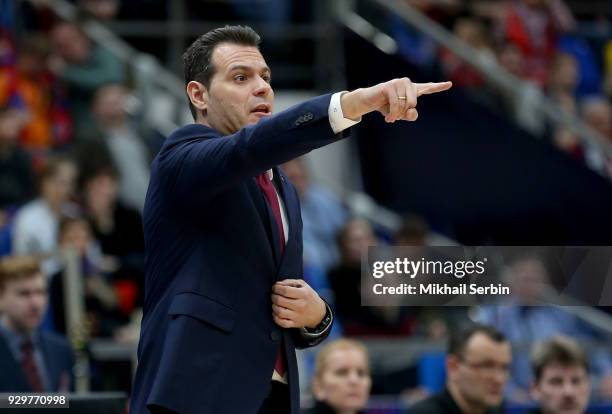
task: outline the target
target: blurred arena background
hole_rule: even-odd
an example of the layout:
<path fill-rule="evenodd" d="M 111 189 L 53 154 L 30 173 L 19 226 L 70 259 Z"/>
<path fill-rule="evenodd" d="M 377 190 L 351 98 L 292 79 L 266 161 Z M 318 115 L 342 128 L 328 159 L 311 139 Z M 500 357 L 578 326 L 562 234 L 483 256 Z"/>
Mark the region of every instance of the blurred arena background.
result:
<path fill-rule="evenodd" d="M 182 53 L 195 37 L 220 24 L 248 24 L 263 36 L 262 52 L 272 70 L 277 111 L 319 93 L 352 89 L 403 76 L 419 82 L 453 80 L 451 92 L 421 99 L 418 122 L 387 124 L 377 115 L 366 116 L 349 138 L 282 166 L 298 189 L 303 207 L 305 279 L 336 308 L 335 336 L 359 339 L 369 350 L 372 387 L 368 413 L 400 413 L 420 398 L 443 389 L 445 340 L 450 331 L 473 320 L 489 323 L 510 337 L 516 362 L 526 359 L 533 345 L 555 334 L 574 336 L 594 356 L 592 406 L 612 413 L 612 321 L 609 309 L 592 307 L 583 312 L 569 311 L 562 325 L 554 316 L 522 314 L 512 323 L 503 323 L 485 309 L 361 307 L 359 299 L 360 257 L 365 248 L 374 245 L 612 245 L 612 2 L 605 0 L 0 0 L 0 251 L 3 256 L 28 254 L 40 256 L 49 285 L 49 305 L 40 328 L 67 336 L 76 353 L 76 392 L 119 392 L 129 395 L 139 328 L 144 252 L 140 216 L 149 177 L 149 164 L 165 137 L 176 127 L 191 122 L 182 77 Z M 531 379 L 529 369 L 513 363 L 507 391 L 507 412 L 520 412 L 533 404 L 527 392 Z M 312 405 L 311 384 L 317 348 L 299 353 L 304 406 Z"/>

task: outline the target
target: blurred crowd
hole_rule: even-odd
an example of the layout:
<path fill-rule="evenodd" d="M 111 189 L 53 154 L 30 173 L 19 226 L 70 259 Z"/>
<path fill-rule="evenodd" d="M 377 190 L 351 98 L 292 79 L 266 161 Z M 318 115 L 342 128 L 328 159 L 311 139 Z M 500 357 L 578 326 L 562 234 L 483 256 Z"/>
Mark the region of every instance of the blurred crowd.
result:
<path fill-rule="evenodd" d="M 149 163 L 156 151 L 156 136 L 138 120 L 127 68 L 109 52 L 91 41 L 79 23 L 62 21 L 49 10 L 47 0 L 20 2 L 0 0 L 0 255 L 7 257 L 0 262 L 0 366 L 11 367 L 0 371 L 0 391 L 63 390 L 74 389 L 70 345 L 60 335 L 71 335 L 74 326 L 67 326 L 67 251 L 74 255 L 82 281 L 86 318 L 78 327 L 87 339 L 100 338 L 135 345 L 143 289 L 144 243 L 140 218 L 149 178 Z M 612 400 L 612 349 L 608 346 L 587 353 L 569 337 L 586 342 L 601 340 L 601 335 L 572 315 L 553 307 L 535 307 L 519 295 L 503 307 L 482 308 L 475 319 L 484 325 L 472 325 L 464 308 L 361 307 L 361 257 L 368 247 L 380 245 L 425 246 L 435 238 L 423 217 L 408 215 L 395 233 L 353 215 L 333 192 L 312 180 L 307 160 L 299 158 L 281 166 L 299 191 L 304 229 L 304 278 L 333 308 L 336 316 L 332 337 L 339 338 L 323 346 L 312 365 L 313 413 L 356 413 L 364 409 L 370 393 L 402 395 L 412 402 L 426 397 L 411 413 L 485 413 L 498 408 L 503 400 L 513 403 L 537 403 L 543 413 L 583 413 L 589 400 Z M 571 35 L 577 23 L 562 0 L 517 0 L 512 2 L 440 0 L 406 0 L 451 29 L 485 59 L 497 62 L 515 75 L 540 87 L 567 112 L 579 114 L 589 125 L 611 141 L 612 45 L 610 40 L 594 47 Z M 455 84 L 488 99 L 483 76 L 447 51 L 434 48 L 431 41 L 398 25 L 395 32 L 403 56 L 426 66 L 438 61 Z M 378 374 L 370 371 L 367 349 L 360 341 L 384 338 L 416 339 L 436 343 L 450 341 L 448 350 L 426 352 L 402 372 Z M 559 148 L 612 174 L 612 162 L 598 153 L 590 153 L 570 130 L 558 129 L 551 138 Z M 119 0 L 80 0 L 76 2 L 82 16 L 104 20 L 117 16 Z M 517 278 L 549 279 L 546 266 L 536 255 L 517 258 L 511 269 Z M 27 35 L 14 36 L 17 19 Z"/>
<path fill-rule="evenodd" d="M 457 38 L 472 48 L 480 62 L 489 66 L 499 65 L 509 73 L 539 89 L 565 112 L 578 117 L 612 145 L 612 47 L 609 14 L 589 16 L 589 20 L 599 26 L 599 34 L 588 38 L 580 34 L 580 24 L 564 0 L 523 0 L 501 1 L 477 0 L 470 1 L 452 0 L 404 0 L 409 4 L 452 31 Z M 532 93 L 524 93 L 518 105 L 503 92 L 498 92 L 487 83 L 485 76 L 460 58 L 451 50 L 437 47 L 431 38 L 411 30 L 396 17 L 391 19 L 391 30 L 398 43 L 399 53 L 410 62 L 427 68 L 438 67 L 455 86 L 465 89 L 476 99 L 505 113 L 515 113 L 518 120 L 529 126 L 531 131 L 546 136 L 556 147 L 608 177 L 612 177 L 612 160 L 584 142 L 568 127 L 552 127 L 539 115 L 539 103 Z"/>
<path fill-rule="evenodd" d="M 149 164 L 156 149 L 152 143 L 152 132 L 144 128 L 133 112 L 134 98 L 130 88 L 129 75 L 123 63 L 104 48 L 93 43 L 86 34 L 81 23 L 63 20 L 53 14 L 46 1 L 19 2 L 2 1 L 0 32 L 0 255 L 33 256 L 41 261 L 41 268 L 49 282 L 49 308 L 41 322 L 46 329 L 66 334 L 63 277 L 66 270 L 65 252 L 75 253 L 84 288 L 87 314 L 87 336 L 112 338 L 116 340 L 133 341 L 139 328 L 131 323 L 138 314 L 142 297 L 144 246 L 140 216 L 149 180 Z M 83 16 L 110 19 L 118 3 L 113 1 L 83 1 L 77 3 Z"/>

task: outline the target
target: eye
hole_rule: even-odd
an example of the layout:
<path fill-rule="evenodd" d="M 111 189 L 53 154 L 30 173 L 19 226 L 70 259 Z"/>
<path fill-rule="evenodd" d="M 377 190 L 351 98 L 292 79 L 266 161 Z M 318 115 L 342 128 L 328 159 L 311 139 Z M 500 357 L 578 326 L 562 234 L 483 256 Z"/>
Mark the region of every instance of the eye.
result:
<path fill-rule="evenodd" d="M 241 75 L 236 75 L 234 78 L 235 81 L 239 82 L 243 82 L 247 80 L 247 77 L 245 75 L 239 74 Z"/>
<path fill-rule="evenodd" d="M 261 77 L 263 78 L 265 82 L 269 84 L 271 81 L 271 76 L 267 75 L 265 75 Z"/>
<path fill-rule="evenodd" d="M 349 370 L 346 368 L 340 368 L 336 370 L 335 373 L 338 376 L 344 377 L 347 376 L 349 374 Z"/>

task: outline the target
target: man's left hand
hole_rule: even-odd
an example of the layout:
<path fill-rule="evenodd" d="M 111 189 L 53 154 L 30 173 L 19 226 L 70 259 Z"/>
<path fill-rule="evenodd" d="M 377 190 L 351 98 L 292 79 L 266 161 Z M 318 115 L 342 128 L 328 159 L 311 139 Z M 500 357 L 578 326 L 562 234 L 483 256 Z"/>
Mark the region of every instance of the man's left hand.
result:
<path fill-rule="evenodd" d="M 273 318 L 276 324 L 284 328 L 315 328 L 323 319 L 326 313 L 326 307 L 325 303 L 319 296 L 304 280 L 298 279 L 288 279 L 277 282 L 272 288 L 272 306 Z"/>

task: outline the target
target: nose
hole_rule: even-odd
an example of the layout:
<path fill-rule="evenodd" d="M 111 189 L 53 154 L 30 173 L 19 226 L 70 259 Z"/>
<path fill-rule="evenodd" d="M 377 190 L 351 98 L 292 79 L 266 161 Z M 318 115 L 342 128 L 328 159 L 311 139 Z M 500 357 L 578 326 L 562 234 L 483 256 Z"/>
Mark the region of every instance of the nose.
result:
<path fill-rule="evenodd" d="M 31 301 L 31 307 L 37 311 L 40 311 L 44 309 L 46 305 L 46 294 L 42 293 L 38 294 L 36 294 L 32 296 Z"/>
<path fill-rule="evenodd" d="M 348 381 L 351 385 L 355 385 L 359 383 L 360 379 L 360 374 L 357 372 L 350 372 L 348 377 Z"/>
<path fill-rule="evenodd" d="M 567 381 L 563 386 L 563 394 L 566 396 L 572 396 L 574 393 L 574 386 L 571 382 Z"/>
<path fill-rule="evenodd" d="M 500 367 L 494 371 L 492 377 L 496 384 L 503 384 L 505 381 L 507 376 L 507 372 L 504 368 Z"/>
<path fill-rule="evenodd" d="M 257 83 L 255 88 L 252 94 L 259 97 L 264 96 L 268 96 L 272 91 L 271 85 L 267 82 L 261 77 L 258 77 Z"/>

